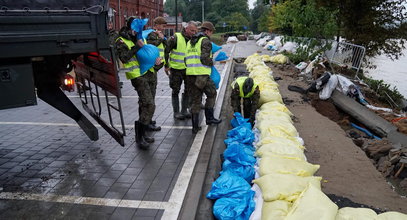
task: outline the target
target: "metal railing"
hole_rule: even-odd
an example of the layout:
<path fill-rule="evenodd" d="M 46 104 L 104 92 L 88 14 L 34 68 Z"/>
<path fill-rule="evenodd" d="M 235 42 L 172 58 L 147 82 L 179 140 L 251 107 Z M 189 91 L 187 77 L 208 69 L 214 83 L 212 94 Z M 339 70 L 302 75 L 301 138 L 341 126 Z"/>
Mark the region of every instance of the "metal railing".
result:
<path fill-rule="evenodd" d="M 330 57 L 328 54 L 328 57 L 332 63 L 335 63 L 341 65 L 345 65 L 353 69 L 355 69 L 357 74 L 359 71 L 364 58 L 366 49 L 362 46 L 344 42 L 339 42 L 333 41 L 332 44 L 332 50 L 327 53 L 332 53 Z"/>

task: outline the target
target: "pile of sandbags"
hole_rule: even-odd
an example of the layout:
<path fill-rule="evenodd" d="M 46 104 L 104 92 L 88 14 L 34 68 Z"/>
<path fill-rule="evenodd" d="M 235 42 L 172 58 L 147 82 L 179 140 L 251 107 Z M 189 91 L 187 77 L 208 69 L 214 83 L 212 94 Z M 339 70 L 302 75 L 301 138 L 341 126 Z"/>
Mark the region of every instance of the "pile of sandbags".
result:
<path fill-rule="evenodd" d="M 250 74 L 259 84 L 261 100 L 259 109 L 256 114 L 255 131 L 257 137 L 255 142 L 256 172 L 252 189 L 255 193 L 254 200 L 257 206 L 249 219 L 297 220 L 310 219 L 317 220 L 374 219 L 407 219 L 407 215 L 394 212 L 389 212 L 378 215 L 371 209 L 359 208 L 343 208 L 338 210 L 338 206 L 327 197 L 321 190 L 321 177 L 313 176 L 320 166 L 308 162 L 304 153 L 303 141 L 293 125 L 292 114 L 282 102 L 277 83 L 274 82 L 271 71 L 264 63 L 261 55 L 255 54 L 246 59 L 245 63 Z"/>

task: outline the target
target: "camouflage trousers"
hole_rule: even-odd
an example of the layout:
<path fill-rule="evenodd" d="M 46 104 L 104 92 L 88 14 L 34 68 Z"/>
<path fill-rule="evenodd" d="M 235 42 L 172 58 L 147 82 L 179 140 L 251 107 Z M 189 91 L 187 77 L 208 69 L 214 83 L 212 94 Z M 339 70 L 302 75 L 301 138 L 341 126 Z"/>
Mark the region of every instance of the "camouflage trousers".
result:
<path fill-rule="evenodd" d="M 148 71 L 148 72 L 141 76 L 133 79 L 132 78 L 131 82 L 138 94 L 139 98 L 138 105 L 139 103 L 139 122 L 146 125 L 150 123 L 154 114 L 155 110 L 155 97 L 157 82 L 157 77 L 156 73 Z"/>
<path fill-rule="evenodd" d="M 205 96 L 206 94 L 205 108 L 214 108 L 217 93 L 215 84 L 212 80 L 209 75 L 187 75 L 187 84 L 189 85 L 191 102 L 192 106 L 191 107 L 191 112 L 194 114 L 199 113 L 199 112 L 201 108 L 202 97 L 205 92 Z"/>
<path fill-rule="evenodd" d="M 169 85 L 172 90 L 172 95 L 177 97 L 181 89 L 182 83 L 183 81 L 184 83 L 184 93 L 187 94 L 189 93 L 188 90 L 189 89 L 187 84 L 186 81 L 186 69 L 180 70 L 171 68 L 170 71 L 171 73 L 169 77 Z"/>

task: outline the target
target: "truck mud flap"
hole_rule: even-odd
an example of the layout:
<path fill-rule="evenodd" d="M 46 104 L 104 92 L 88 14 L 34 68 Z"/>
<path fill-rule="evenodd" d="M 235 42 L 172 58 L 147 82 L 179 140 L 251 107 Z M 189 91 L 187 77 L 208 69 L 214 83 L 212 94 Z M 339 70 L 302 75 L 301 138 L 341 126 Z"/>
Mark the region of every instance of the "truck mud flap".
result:
<path fill-rule="evenodd" d="M 124 146 L 124 136 L 126 135 L 120 99 L 121 95 L 119 80 L 117 72 L 116 59 L 110 49 L 101 51 L 90 53 L 79 56 L 74 63 L 78 92 L 84 108 L 109 134 L 122 146 Z M 108 118 L 108 120 L 104 120 L 103 118 Z M 120 122 L 119 126 L 116 122 Z"/>

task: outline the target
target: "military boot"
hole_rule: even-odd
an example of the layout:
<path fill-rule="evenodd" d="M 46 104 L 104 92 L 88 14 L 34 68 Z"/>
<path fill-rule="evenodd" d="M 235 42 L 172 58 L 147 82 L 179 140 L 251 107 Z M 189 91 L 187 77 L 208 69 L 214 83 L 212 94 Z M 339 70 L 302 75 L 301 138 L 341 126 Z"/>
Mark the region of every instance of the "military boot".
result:
<path fill-rule="evenodd" d="M 179 111 L 179 99 L 178 95 L 172 95 L 172 102 L 174 118 L 180 120 L 184 120 L 185 118 Z"/>
<path fill-rule="evenodd" d="M 144 138 L 145 131 L 144 129 L 144 125 L 142 124 L 137 121 L 135 121 L 135 135 L 137 146 L 142 149 L 147 149 L 149 148 L 149 144 Z"/>
<path fill-rule="evenodd" d="M 182 109 L 181 107 L 181 113 L 183 117 L 187 118 L 191 118 L 191 114 L 188 110 L 189 106 L 190 108 L 189 101 L 189 96 L 187 94 L 183 93 L 182 96 L 181 105 Z"/>
<path fill-rule="evenodd" d="M 193 112 L 192 117 L 191 119 L 193 128 L 192 129 L 192 133 L 197 134 L 195 133 L 199 133 L 197 132 L 202 129 L 201 128 L 199 125 L 199 113 L 195 113 L 195 115 Z"/>
<path fill-rule="evenodd" d="M 156 126 L 155 123 L 154 125 L 152 121 L 147 125 L 146 130 L 151 131 L 160 131 L 161 129 L 161 127 L 160 126 Z"/>
<path fill-rule="evenodd" d="M 220 122 L 223 120 L 214 118 L 214 109 L 212 108 L 205 108 L 205 112 L 206 122 L 207 125 L 216 124 L 222 123 Z"/>

